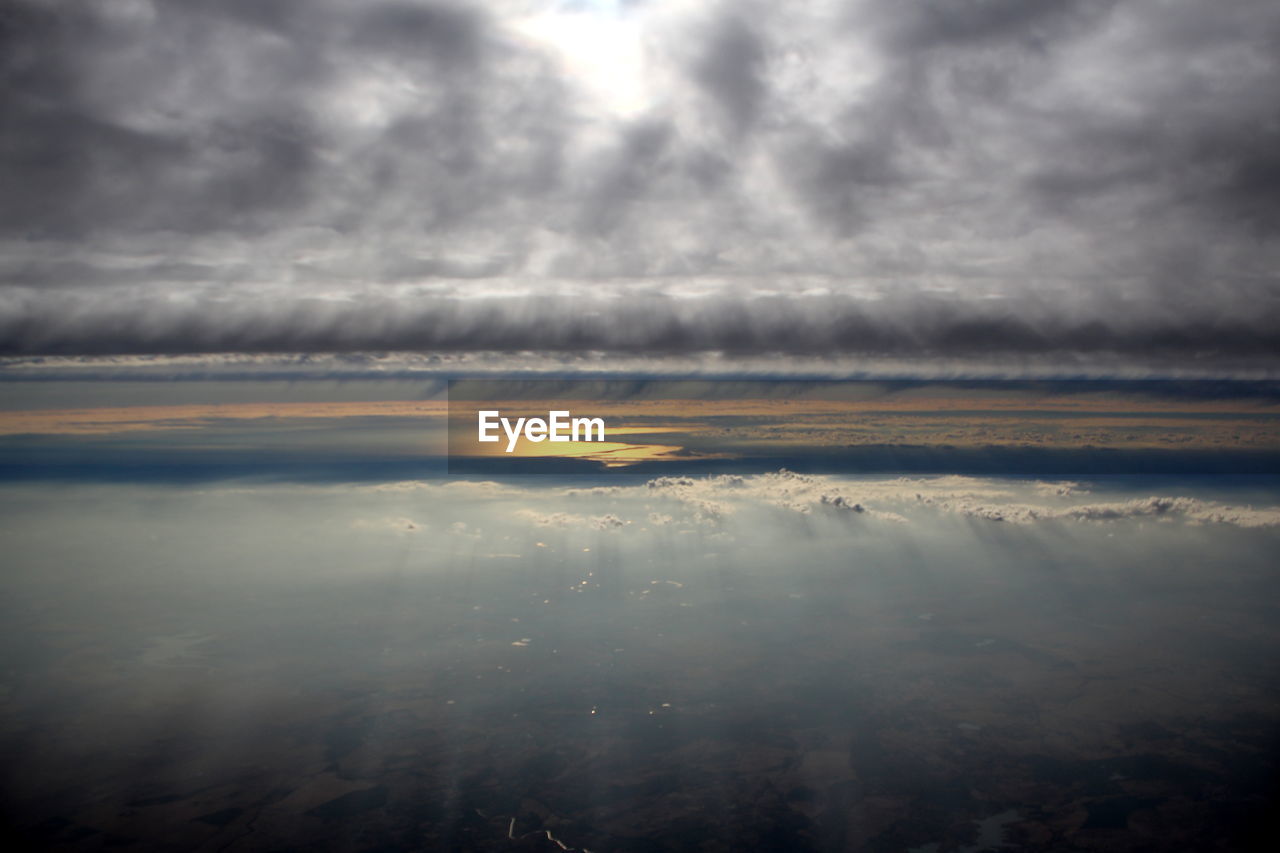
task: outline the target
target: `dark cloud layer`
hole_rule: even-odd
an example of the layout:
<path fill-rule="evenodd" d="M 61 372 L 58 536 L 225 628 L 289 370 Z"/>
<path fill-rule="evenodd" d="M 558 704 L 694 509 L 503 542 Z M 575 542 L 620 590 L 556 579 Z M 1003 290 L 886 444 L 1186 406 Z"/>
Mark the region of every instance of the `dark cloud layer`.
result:
<path fill-rule="evenodd" d="M 92 4 L 14 0 L 0 12 L 0 347 L 9 354 L 404 349 L 509 349 L 879 353 L 944 357 L 983 352 L 1144 355 L 1185 361 L 1244 356 L 1270 365 L 1280 348 L 1277 267 L 1280 230 L 1279 11 L 1271 2 L 880 2 L 780 4 L 606 3 L 238 2 L 122 0 Z"/>
<path fill-rule="evenodd" d="M 290 292 L 267 298 L 229 288 L 184 292 L 179 299 L 127 289 L 100 287 L 91 293 L 58 291 L 31 295 L 11 313 L 18 318 L 0 324 L 4 353 L 97 354 L 213 352 L 500 351 L 552 349 L 559 352 L 606 351 L 639 354 L 670 355 L 710 350 L 743 355 L 764 352 L 800 355 L 873 353 L 898 356 L 975 357 L 991 353 L 1037 355 L 1058 350 L 1099 355 L 1273 359 L 1280 354 L 1280 329 L 1269 314 L 1256 319 L 1213 312 L 1199 318 L 1153 317 L 1141 310 L 1103 319 L 1055 315 L 1053 308 L 1010 299 L 986 300 L 976 306 L 933 295 L 864 303 L 838 294 L 741 296 L 727 289 L 706 297 L 675 297 L 613 283 L 610 296 L 534 296 L 514 297 L 357 292 L 340 299 L 307 298 Z"/>

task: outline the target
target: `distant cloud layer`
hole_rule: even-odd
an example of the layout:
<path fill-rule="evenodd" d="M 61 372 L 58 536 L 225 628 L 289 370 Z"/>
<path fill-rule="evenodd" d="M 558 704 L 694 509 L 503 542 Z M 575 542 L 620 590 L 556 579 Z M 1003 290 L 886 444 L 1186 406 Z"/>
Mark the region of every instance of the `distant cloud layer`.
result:
<path fill-rule="evenodd" d="M 112 0 L 100 3 L 13 1 L 0 12 L 0 344 L 6 354 L 401 350 L 613 350 L 631 353 L 857 353 L 922 356 L 1115 354 L 1121 361 L 1272 363 L 1280 350 L 1280 132 L 1274 101 L 1280 86 L 1280 8 L 1269 2 L 852 2 L 848 3 L 538 2 L 526 0 L 469 4 L 338 0 Z"/>
<path fill-rule="evenodd" d="M 371 493 L 416 494 L 426 501 L 444 498 L 454 505 L 510 503 L 510 520 L 534 527 L 562 527 L 599 531 L 616 531 L 671 527 L 749 537 L 764 513 L 804 516 L 823 523 L 839 521 L 870 525 L 911 523 L 933 528 L 941 516 L 1018 525 L 1049 524 L 1104 524 L 1134 521 L 1153 521 L 1178 526 L 1224 525 L 1242 528 L 1280 527 L 1280 506 L 1222 502 L 1198 496 L 1113 494 L 1109 498 L 1092 495 L 1088 486 L 1072 481 L 1025 481 L 957 476 L 880 479 L 811 475 L 782 470 L 753 476 L 657 477 L 639 485 L 587 487 L 526 486 L 468 481 L 446 482 L 409 482 L 358 488 Z M 405 519 L 396 517 L 381 525 L 387 529 L 412 532 Z M 536 511 L 526 508 L 533 498 L 544 508 Z M 473 534 L 469 529 L 453 528 L 449 532 Z M 431 527 L 425 520 L 412 529 Z"/>
<path fill-rule="evenodd" d="M 974 519 L 1021 524 L 1056 521 L 1104 522 L 1146 518 L 1189 524 L 1225 524 L 1243 527 L 1259 527 L 1280 525 L 1280 509 L 1272 507 L 1233 506 L 1188 496 L 1154 496 L 1105 501 L 1088 498 L 1089 490 L 1073 482 L 1036 482 L 1029 486 L 1015 482 L 955 476 L 886 480 L 849 480 L 836 477 L 806 475 L 784 470 L 776 473 L 745 477 L 730 475 L 698 478 L 668 477 L 653 479 L 645 487 L 649 496 L 675 498 L 691 510 L 695 519 L 720 519 L 750 505 L 768 505 L 805 514 L 820 512 L 864 516 L 870 519 L 907 522 L 903 515 L 921 507 Z"/>

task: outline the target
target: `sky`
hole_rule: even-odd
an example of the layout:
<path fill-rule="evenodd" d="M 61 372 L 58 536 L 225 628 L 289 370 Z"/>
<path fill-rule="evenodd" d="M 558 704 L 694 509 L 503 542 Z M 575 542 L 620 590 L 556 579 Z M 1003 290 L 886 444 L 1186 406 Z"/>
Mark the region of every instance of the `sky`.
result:
<path fill-rule="evenodd" d="M 1280 162 L 1275 93 L 1280 86 L 1280 11 L 1272 2 L 898 2 L 698 3 L 673 0 L 454 3 L 317 0 L 108 0 L 98 3 L 14 0 L 0 14 L 0 344 L 6 356 L 408 352 L 462 356 L 495 351 L 654 357 L 905 359 L 918 364 L 993 358 L 1006 365 L 1114 372 L 1271 376 L 1280 345 L 1277 294 Z"/>
<path fill-rule="evenodd" d="M 860 0 L 796 2 L 641 0 L 7 0 L 0 4 L 0 588 L 0 832 L 40 849 L 577 850 L 712 850 L 1255 849 L 1270 834 L 1280 714 L 1276 557 L 1280 541 L 1280 4 L 1266 0 Z M 605 420 L 607 441 L 553 456 L 468 451 L 478 406 L 515 416 L 561 410 Z"/>

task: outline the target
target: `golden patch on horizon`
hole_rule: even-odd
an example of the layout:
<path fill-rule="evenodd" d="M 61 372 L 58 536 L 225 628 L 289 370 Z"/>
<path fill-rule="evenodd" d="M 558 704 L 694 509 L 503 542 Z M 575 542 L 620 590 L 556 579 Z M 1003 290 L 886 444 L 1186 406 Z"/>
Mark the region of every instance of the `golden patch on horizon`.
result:
<path fill-rule="evenodd" d="M 503 445 L 469 440 L 460 444 L 455 440 L 451 455 L 462 457 L 542 459 L 565 458 L 601 462 L 607 467 L 624 467 L 642 462 L 668 460 L 685 450 L 679 445 L 651 444 L 607 441 L 518 442 L 510 452 Z M 606 436 L 624 434 L 645 434 L 652 430 L 614 430 L 606 428 Z M 677 432 L 682 431 L 670 427 L 663 432 Z"/>

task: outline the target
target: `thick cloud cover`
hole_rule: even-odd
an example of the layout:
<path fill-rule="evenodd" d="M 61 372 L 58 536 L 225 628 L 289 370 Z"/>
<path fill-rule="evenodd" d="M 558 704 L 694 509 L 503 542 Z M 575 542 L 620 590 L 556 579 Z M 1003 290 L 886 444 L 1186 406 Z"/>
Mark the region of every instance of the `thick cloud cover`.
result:
<path fill-rule="evenodd" d="M 688 2 L 486 3 L 111 0 L 93 4 L 15 0 L 0 13 L 0 333 L 7 353 L 562 349 L 566 351 L 868 353 L 946 356 L 999 352 L 1273 360 L 1280 348 L 1276 277 L 1280 218 L 1280 131 L 1275 112 L 1280 12 L 1269 2 L 882 2 L 706 5 Z"/>

